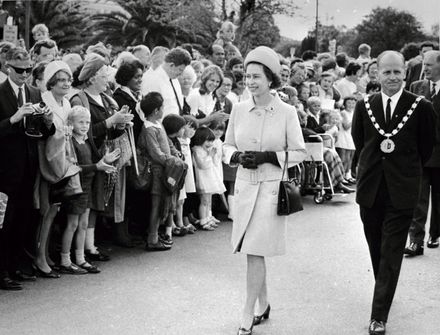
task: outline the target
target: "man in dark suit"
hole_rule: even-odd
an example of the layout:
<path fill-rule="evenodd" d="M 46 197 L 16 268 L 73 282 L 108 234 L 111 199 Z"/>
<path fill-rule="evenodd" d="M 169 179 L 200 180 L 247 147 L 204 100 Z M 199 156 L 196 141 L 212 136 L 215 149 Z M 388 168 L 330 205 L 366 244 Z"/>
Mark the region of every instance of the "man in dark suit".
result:
<path fill-rule="evenodd" d="M 415 210 L 409 233 L 410 239 L 410 245 L 405 249 L 405 253 L 409 256 L 414 256 L 423 255 L 424 249 L 425 225 L 428 213 L 430 193 L 432 194 L 431 199 L 432 205 L 430 225 L 430 236 L 427 245 L 430 249 L 439 247 L 440 225 L 440 137 L 440 95 L 438 94 L 440 87 L 440 51 L 426 51 L 424 58 L 425 80 L 417 81 L 411 84 L 410 91 L 416 94 L 422 95 L 432 102 L 436 116 L 436 128 L 437 136 L 436 143 L 431 157 L 423 169 L 423 173 L 420 186 L 418 202 Z"/>
<path fill-rule="evenodd" d="M 406 75 L 405 85 L 405 89 L 409 89 L 412 83 L 416 81 L 424 79 L 424 71 L 423 62 L 417 61 L 417 62 L 413 64 L 414 65 L 408 67 Z M 425 53 L 429 51 L 434 50 L 434 43 L 427 41 L 423 42 L 420 46 L 420 54 L 423 61 L 424 55 Z"/>
<path fill-rule="evenodd" d="M 360 214 L 364 227 L 364 231 L 370 252 L 375 279 L 375 286 L 369 330 L 369 334 L 385 334 L 385 327 L 397 284 L 401 266 L 406 239 L 417 197 L 422 167 L 431 155 L 434 141 L 434 112 L 431 104 L 426 100 L 402 89 L 405 73 L 403 55 L 394 51 L 384 51 L 378 58 L 379 79 L 382 89 L 380 93 L 376 93 L 357 103 L 354 113 L 352 127 L 352 134 L 356 149 L 359 154 L 357 194 L 356 200 L 360 207 Z"/>
<path fill-rule="evenodd" d="M 22 287 L 19 281 L 35 279 L 31 276 L 27 276 L 18 269 L 19 259 L 23 253 L 23 246 L 26 233 L 35 218 L 33 214 L 33 188 L 38 167 L 37 139 L 26 136 L 24 129 L 24 119 L 35 112 L 31 104 L 41 102 L 41 96 L 39 91 L 24 84 L 32 70 L 30 57 L 26 50 L 15 46 L 6 54 L 6 65 L 9 74 L 7 80 L 0 85 L 0 192 L 5 193 L 8 198 L 3 227 L 0 231 L 0 289 L 11 290 L 20 290 Z M 54 133 L 55 129 L 52 122 L 53 117 L 51 111 L 41 116 L 40 122 L 43 138 Z"/>

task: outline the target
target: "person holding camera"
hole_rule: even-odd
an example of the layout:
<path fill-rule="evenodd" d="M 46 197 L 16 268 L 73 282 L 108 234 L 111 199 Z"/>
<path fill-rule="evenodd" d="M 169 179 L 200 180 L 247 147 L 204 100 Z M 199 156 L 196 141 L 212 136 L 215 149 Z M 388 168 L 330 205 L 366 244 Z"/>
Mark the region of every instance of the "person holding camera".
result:
<path fill-rule="evenodd" d="M 21 281 L 35 280 L 34 276 L 27 275 L 20 270 L 20 260 L 24 254 L 24 244 L 27 236 L 31 235 L 29 231 L 29 227 L 35 227 L 34 222 L 38 219 L 38 215 L 33 208 L 33 188 L 38 168 L 38 153 L 37 144 L 40 139 L 44 139 L 55 132 L 52 113 L 48 110 L 44 113 L 36 113 L 36 109 L 31 105 L 41 102 L 41 96 L 39 91 L 27 85 L 26 82 L 32 70 L 32 64 L 29 54 L 24 48 L 14 47 L 9 50 L 6 56 L 6 65 L 8 73 L 8 79 L 0 85 L 0 147 L 0 191 L 8 196 L 8 199 L 3 226 L 0 230 L 0 289 L 9 290 L 22 290 Z M 32 118 L 33 114 L 38 114 L 36 122 L 42 137 L 33 137 L 26 135 L 25 128 L 26 122 Z"/>

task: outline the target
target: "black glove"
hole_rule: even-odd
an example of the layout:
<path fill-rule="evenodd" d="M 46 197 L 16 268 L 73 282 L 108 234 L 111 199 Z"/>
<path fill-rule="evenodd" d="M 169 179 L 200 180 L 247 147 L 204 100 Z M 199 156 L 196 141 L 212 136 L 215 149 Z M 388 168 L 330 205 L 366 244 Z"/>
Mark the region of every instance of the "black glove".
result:
<path fill-rule="evenodd" d="M 247 151 L 244 153 L 249 155 L 249 157 L 244 165 L 243 163 L 243 167 L 251 169 L 255 169 L 260 165 L 264 163 L 270 163 L 279 166 L 279 163 L 275 152 L 271 151 L 265 151 L 261 152 L 253 151 Z"/>
<path fill-rule="evenodd" d="M 254 155 L 248 153 L 244 153 L 239 151 L 237 151 L 233 153 L 233 154 L 230 161 L 235 164 L 239 164 L 246 168 L 251 168 L 246 166 L 253 166 L 256 164 L 252 163 L 254 159 Z M 251 167 L 254 169 L 258 168 L 257 167 L 256 165 L 255 167 Z"/>

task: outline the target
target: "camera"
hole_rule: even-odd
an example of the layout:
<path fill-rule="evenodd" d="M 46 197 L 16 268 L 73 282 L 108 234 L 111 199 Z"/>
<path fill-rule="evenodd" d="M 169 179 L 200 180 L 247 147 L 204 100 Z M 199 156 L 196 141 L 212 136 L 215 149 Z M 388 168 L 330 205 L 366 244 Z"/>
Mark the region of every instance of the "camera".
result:
<path fill-rule="evenodd" d="M 39 138 L 43 136 L 43 135 L 40 130 L 41 129 L 42 121 L 42 117 L 45 113 L 45 109 L 46 105 L 44 102 L 42 102 L 31 105 L 34 111 L 31 115 L 29 115 L 24 118 L 25 134 L 30 137 Z"/>
<path fill-rule="evenodd" d="M 33 114 L 31 115 L 41 115 L 45 113 L 44 109 L 46 106 L 46 104 L 42 101 L 38 103 L 32 105 L 32 107 L 34 110 Z"/>

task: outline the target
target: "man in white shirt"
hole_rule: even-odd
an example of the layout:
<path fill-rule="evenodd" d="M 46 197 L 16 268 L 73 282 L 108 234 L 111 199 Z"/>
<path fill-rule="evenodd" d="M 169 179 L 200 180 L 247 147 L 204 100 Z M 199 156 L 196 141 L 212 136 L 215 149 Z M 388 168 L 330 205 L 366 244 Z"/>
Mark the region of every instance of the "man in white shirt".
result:
<path fill-rule="evenodd" d="M 164 99 L 163 108 L 164 112 L 163 117 L 170 114 L 181 114 L 183 106 L 183 97 L 180 84 L 177 78 L 191 62 L 191 57 L 188 51 L 181 48 L 174 48 L 165 55 L 164 63 L 151 73 L 146 82 L 143 82 L 142 89 L 142 94 L 145 95 L 150 92 L 156 91 L 160 93 Z"/>
<path fill-rule="evenodd" d="M 431 196 L 431 213 L 430 220 L 429 239 L 427 243 L 428 248 L 436 248 L 439 246 L 440 224 L 440 150 L 438 141 L 430 159 L 426 164 L 423 169 L 422 179 L 420 185 L 419 196 L 417 205 L 415 209 L 409 233 L 410 240 L 410 244 L 405 250 L 405 254 L 409 257 L 423 255 L 424 251 L 425 225 L 427 220 L 429 208 L 429 201 Z M 440 105 L 440 97 L 439 93 L 440 85 L 440 51 L 432 50 L 425 53 L 423 63 L 426 79 L 413 82 L 410 87 L 410 91 L 418 95 L 422 95 L 433 103 L 434 110 L 437 115 L 436 132 L 440 131 L 439 121 Z"/>
<path fill-rule="evenodd" d="M 420 180 L 423 164 L 430 159 L 435 138 L 434 121 L 434 111 L 430 102 L 403 89 L 403 82 L 405 74 L 404 59 L 403 55 L 395 51 L 388 50 L 379 55 L 377 59 L 382 93 L 376 93 L 357 103 L 354 113 L 352 125 L 352 135 L 359 157 L 357 172 L 358 178 L 356 200 L 360 207 L 360 214 L 370 253 L 375 281 L 375 286 L 373 298 L 369 334 L 382 335 L 386 332 L 386 324 L 398 281 L 406 240 L 418 194 Z"/>

